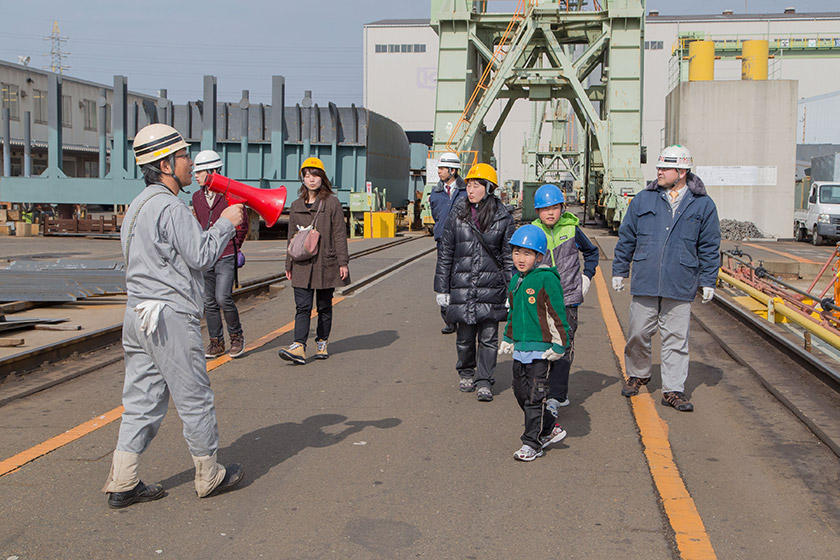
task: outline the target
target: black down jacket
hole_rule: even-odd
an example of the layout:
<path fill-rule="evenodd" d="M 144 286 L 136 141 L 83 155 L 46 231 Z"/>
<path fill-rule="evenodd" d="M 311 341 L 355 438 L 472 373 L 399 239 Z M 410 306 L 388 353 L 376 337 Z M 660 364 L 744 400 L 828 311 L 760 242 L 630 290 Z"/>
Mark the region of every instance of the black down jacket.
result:
<path fill-rule="evenodd" d="M 509 241 L 514 231 L 514 219 L 503 204 L 499 203 L 493 222 L 483 234 L 486 244 L 502 266 L 502 271 L 478 240 L 476 230 L 459 217 L 468 201 L 466 197 L 457 201 L 447 219 L 439 245 L 434 284 L 435 293 L 450 293 L 450 303 L 446 310 L 446 321 L 451 322 L 461 322 L 472 325 L 485 320 L 504 321 L 508 317 L 505 302 L 507 298 L 507 288 L 513 272 L 513 266 Z"/>

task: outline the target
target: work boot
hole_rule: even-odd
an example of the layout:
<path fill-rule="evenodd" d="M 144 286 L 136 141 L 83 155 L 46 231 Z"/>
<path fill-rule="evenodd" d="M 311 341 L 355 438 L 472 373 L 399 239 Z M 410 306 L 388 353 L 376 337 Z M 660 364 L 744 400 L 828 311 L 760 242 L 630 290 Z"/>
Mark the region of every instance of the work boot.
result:
<path fill-rule="evenodd" d="M 443 334 L 451 334 L 455 333 L 457 329 L 455 324 L 446 324 L 441 330 L 442 335 Z"/>
<path fill-rule="evenodd" d="M 134 489 L 122 492 L 108 492 L 108 506 L 116 509 L 126 507 L 138 502 L 147 502 L 156 500 L 162 498 L 165 494 L 163 487 L 159 484 L 146 485 L 140 481 Z"/>
<path fill-rule="evenodd" d="M 689 401 L 686 395 L 683 392 L 675 391 L 673 392 L 663 392 L 661 403 L 664 405 L 672 407 L 679 411 L 685 412 L 689 412 L 693 411 L 694 407 Z"/>
<path fill-rule="evenodd" d="M 205 358 L 217 358 L 225 353 L 225 343 L 223 338 L 210 338 L 210 341 L 206 349 L 205 354 Z"/>
<path fill-rule="evenodd" d="M 289 361 L 295 364 L 306 364 L 306 359 L 305 348 L 303 344 L 295 342 L 287 348 L 281 348 L 278 355 L 283 359 Z"/>
<path fill-rule="evenodd" d="M 329 354 L 327 348 L 327 340 L 318 340 L 316 342 L 317 348 L 315 358 L 318 359 L 329 359 Z"/>
<path fill-rule="evenodd" d="M 641 387 L 649 382 L 650 378 L 633 377 L 629 377 L 627 381 L 621 391 L 621 394 L 626 397 L 634 396 L 638 394 Z"/>
<path fill-rule="evenodd" d="M 244 336 L 241 334 L 230 334 L 231 345 L 229 354 L 231 358 L 235 358 L 239 357 L 244 354 Z"/>
<path fill-rule="evenodd" d="M 202 497 L 205 498 L 215 496 L 233 489 L 242 479 L 244 475 L 244 468 L 239 464 L 230 464 L 225 467 L 225 475 L 222 481 L 208 494 Z"/>

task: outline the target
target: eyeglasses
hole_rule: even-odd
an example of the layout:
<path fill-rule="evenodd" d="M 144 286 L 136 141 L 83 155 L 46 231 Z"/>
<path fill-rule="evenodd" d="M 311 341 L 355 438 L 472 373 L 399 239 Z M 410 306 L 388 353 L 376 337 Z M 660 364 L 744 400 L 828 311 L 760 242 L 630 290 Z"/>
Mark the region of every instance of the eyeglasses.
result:
<path fill-rule="evenodd" d="M 179 155 L 175 155 L 175 158 L 185 158 L 190 159 L 190 158 L 189 154 L 181 154 Z"/>

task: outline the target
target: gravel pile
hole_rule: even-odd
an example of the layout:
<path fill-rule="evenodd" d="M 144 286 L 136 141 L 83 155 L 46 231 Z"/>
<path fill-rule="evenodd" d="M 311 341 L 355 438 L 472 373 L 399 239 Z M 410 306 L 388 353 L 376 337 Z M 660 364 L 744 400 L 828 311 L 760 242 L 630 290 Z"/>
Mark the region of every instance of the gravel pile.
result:
<path fill-rule="evenodd" d="M 765 236 L 753 222 L 745 222 L 729 219 L 722 219 L 720 225 L 722 239 L 731 240 L 744 240 L 754 238 L 764 238 Z"/>

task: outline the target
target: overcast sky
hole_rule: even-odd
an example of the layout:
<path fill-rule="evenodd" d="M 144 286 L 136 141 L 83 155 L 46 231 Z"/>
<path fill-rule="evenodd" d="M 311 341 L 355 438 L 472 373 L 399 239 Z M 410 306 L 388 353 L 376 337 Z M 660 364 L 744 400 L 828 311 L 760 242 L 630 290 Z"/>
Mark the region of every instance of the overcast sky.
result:
<path fill-rule="evenodd" d="M 254 0 L 243 2 L 214 0 L 166 2 L 155 0 L 136 2 L 80 0 L 0 0 L 0 59 L 17 63 L 19 56 L 31 56 L 31 67 L 49 67 L 49 36 L 57 19 L 62 36 L 69 38 L 62 46 L 69 76 L 112 85 L 114 74 L 127 75 L 130 90 L 154 95 L 162 87 L 178 103 L 202 98 L 202 77 L 208 74 L 218 76 L 218 100 L 238 101 L 243 89 L 249 90 L 252 102 L 270 102 L 271 75 L 286 75 L 287 104 L 296 103 L 307 89 L 312 90 L 315 101 L 321 104 L 332 101 L 342 106 L 362 103 L 362 24 L 386 18 L 429 18 L 430 0 Z M 780 12 L 789 5 L 801 12 L 838 10 L 838 0 L 705 0 L 702 13 L 718 13 L 727 8 L 739 13 Z M 648 0 L 647 9 L 658 9 L 662 15 L 698 13 L 697 2 L 684 0 Z M 498 11 L 515 2 L 505 0 L 489 4 Z"/>

